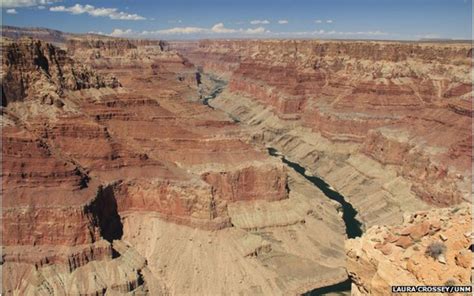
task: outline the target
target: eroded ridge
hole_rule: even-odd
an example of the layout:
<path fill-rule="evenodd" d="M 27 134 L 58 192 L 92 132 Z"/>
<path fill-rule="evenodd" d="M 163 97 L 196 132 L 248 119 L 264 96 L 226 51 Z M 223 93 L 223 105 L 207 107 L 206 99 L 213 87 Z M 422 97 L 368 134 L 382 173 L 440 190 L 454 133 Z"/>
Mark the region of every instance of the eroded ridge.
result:
<path fill-rule="evenodd" d="M 1 44 L 4 61 L 1 89 L 8 94 L 2 110 L 3 146 L 3 206 L 2 221 L 3 251 L 2 271 L 12 275 L 3 279 L 3 292 L 8 295 L 67 294 L 175 294 L 208 293 L 280 294 L 299 293 L 346 280 L 343 245 L 345 228 L 335 205 L 303 178 L 289 170 L 280 162 L 270 157 L 263 146 L 253 144 L 236 122 L 223 113 L 191 100 L 203 92 L 197 68 L 163 42 L 132 41 L 94 36 L 65 36 L 60 49 L 43 41 L 31 39 L 9 40 Z"/>
<path fill-rule="evenodd" d="M 235 119 L 249 125 L 255 141 L 276 148 L 289 158 L 323 178 L 350 200 L 359 212 L 363 221 L 369 225 L 400 222 L 404 211 L 434 206 L 447 206 L 470 199 L 471 119 L 472 114 L 470 72 L 472 49 L 468 44 L 374 42 L 364 41 L 305 41 L 283 40 L 253 41 L 225 41 L 208 40 L 197 42 L 175 42 L 170 45 L 206 71 L 228 79 L 228 89 L 210 104 L 225 111 Z"/>

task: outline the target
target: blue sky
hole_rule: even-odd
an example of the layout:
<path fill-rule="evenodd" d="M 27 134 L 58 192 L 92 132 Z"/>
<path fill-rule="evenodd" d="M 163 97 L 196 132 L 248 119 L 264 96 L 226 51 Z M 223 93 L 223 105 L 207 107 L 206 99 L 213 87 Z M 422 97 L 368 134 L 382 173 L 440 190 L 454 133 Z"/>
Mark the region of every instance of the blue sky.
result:
<path fill-rule="evenodd" d="M 304 38 L 343 39 L 397 39 L 414 40 L 422 38 L 439 38 L 472 39 L 472 0 L 252 0 L 192 0 L 154 0 L 101 0 L 97 1 L 51 0 L 2 0 L 2 22 L 6 25 L 37 27 L 44 27 L 77 33 L 96 32 L 115 36 L 149 38 L 182 39 L 205 38 Z"/>

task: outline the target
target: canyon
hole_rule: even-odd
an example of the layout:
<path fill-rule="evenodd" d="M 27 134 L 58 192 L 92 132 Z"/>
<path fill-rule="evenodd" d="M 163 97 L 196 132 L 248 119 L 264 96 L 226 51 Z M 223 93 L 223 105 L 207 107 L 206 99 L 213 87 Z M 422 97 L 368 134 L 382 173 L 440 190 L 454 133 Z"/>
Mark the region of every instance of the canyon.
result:
<path fill-rule="evenodd" d="M 223 40 L 175 41 L 124 39 L 91 34 L 79 35 L 50 30 L 8 27 L 1 43 L 3 59 L 2 76 L 2 290 L 5 295 L 145 295 L 284 295 L 320 293 L 321 289 L 357 295 L 383 295 L 392 284 L 442 284 L 451 279 L 457 284 L 469 284 L 471 271 L 470 224 L 472 133 L 471 46 L 465 43 L 286 40 Z M 434 241 L 444 241 L 448 250 L 443 262 L 426 257 L 425 249 Z"/>

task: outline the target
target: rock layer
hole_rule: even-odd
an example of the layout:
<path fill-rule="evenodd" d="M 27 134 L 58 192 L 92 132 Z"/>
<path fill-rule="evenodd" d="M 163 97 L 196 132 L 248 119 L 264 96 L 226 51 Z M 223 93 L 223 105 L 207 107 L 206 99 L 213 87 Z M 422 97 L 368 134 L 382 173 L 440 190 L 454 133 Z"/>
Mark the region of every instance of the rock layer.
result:
<path fill-rule="evenodd" d="M 50 44 L 38 40 L 28 39 L 22 39 L 17 42 L 9 42 L 3 38 L 2 43 L 3 62 L 2 85 L 2 107 L 12 102 L 28 99 L 37 99 L 44 103 L 51 104 L 62 105 L 63 103 L 60 98 L 65 90 L 75 90 L 87 88 L 116 87 L 120 85 L 113 77 L 103 77 L 98 75 L 91 69 L 83 65 L 77 65 L 71 58 L 66 55 L 66 52 Z"/>
<path fill-rule="evenodd" d="M 61 34 L 63 50 L 46 43 L 32 39 L 1 43 L 4 60 L 2 90 L 6 99 L 2 107 L 3 155 L 2 271 L 11 275 L 3 278 L 3 292 L 8 295 L 69 294 L 94 295 L 117 294 L 261 294 L 282 295 L 295 294 L 346 281 L 348 269 L 355 283 L 354 292 L 379 294 L 390 283 L 383 275 L 401 273 L 405 280 L 429 284 L 452 279 L 464 284 L 469 270 L 468 239 L 460 235 L 470 218 L 467 208 L 455 205 L 470 196 L 471 128 L 469 61 L 471 49 L 464 44 L 315 41 L 230 41 L 166 42 Z M 361 238 L 348 243 L 347 263 L 344 250 L 345 228 L 337 206 L 307 180 L 268 155 L 267 147 L 273 147 L 306 169 L 307 174 L 317 174 L 354 205 L 369 232 Z M 437 237 L 447 244 L 447 253 L 432 266 L 422 250 Z M 440 205 L 453 208 L 413 214 L 404 218 L 404 213 Z M 411 254 L 431 267 L 425 270 L 410 261 Z M 228 80 L 228 88 L 220 94 L 225 84 L 220 78 Z M 437 280 L 429 280 L 430 273 L 436 274 Z"/>
<path fill-rule="evenodd" d="M 32 40 L 5 43 L 3 53 L 7 59 L 2 76 L 2 88 L 8 95 L 2 111 L 4 165 L 2 175 L 4 200 L 2 217 L 3 253 L 3 271 L 12 274 L 3 282 L 4 294 L 38 295 L 43 293 L 94 295 L 115 294 L 188 294 L 192 292 L 221 293 L 226 289 L 239 293 L 266 293 L 277 294 L 298 293 L 347 279 L 343 255 L 344 228 L 335 206 L 304 180 L 290 174 L 280 162 L 268 156 L 263 146 L 256 146 L 246 142 L 240 127 L 223 113 L 189 100 L 199 95 L 198 69 L 162 42 L 137 41 L 109 38 L 91 38 L 68 40 L 65 51 L 43 42 Z M 214 272 L 189 286 L 195 276 L 193 267 L 203 270 L 210 261 L 194 262 L 195 258 L 203 258 L 216 247 L 225 260 L 220 263 L 229 266 L 235 262 L 237 267 L 230 273 Z M 183 253 L 174 253 L 178 248 L 156 242 L 165 241 L 171 243 L 181 239 L 180 233 L 208 247 L 196 256 L 194 247 Z M 81 59 L 87 66 L 77 68 L 75 59 Z M 42 97 L 45 93 L 52 98 L 52 104 Z M 180 261 L 167 261 L 181 254 Z M 164 265 L 169 266 L 170 273 L 163 273 Z M 215 242 L 208 243 L 207 236 L 216 238 Z M 106 77 L 118 77 L 109 84 Z M 266 274 L 254 280 L 256 273 Z"/>
<path fill-rule="evenodd" d="M 409 194 L 431 204 L 448 206 L 470 198 L 471 127 L 470 122 L 472 88 L 470 84 L 470 45 L 463 44 L 375 42 L 270 40 L 266 41 L 211 41 L 177 42 L 170 45 L 206 71 L 222 75 L 229 80 L 228 89 L 210 104 L 227 112 L 237 119 L 254 126 L 255 139 L 262 140 L 268 145 L 277 145 L 277 141 L 289 148 L 281 151 L 295 159 L 302 159 L 302 164 L 329 180 L 333 179 L 327 170 L 340 171 L 344 161 L 352 165 L 359 160 L 369 158 L 388 171 L 375 178 L 394 176 L 408 187 Z M 386 203 L 392 204 L 403 197 L 390 190 L 387 197 L 387 184 L 382 180 L 377 194 Z M 345 194 L 357 205 L 355 191 L 370 195 L 371 189 L 352 185 L 354 190 Z M 340 175 L 331 184 L 342 192 L 347 185 Z M 320 137 L 328 140 L 320 144 L 312 144 L 308 137 Z M 372 175 L 360 167 L 354 167 L 366 179 Z M 301 128 L 299 134 L 293 131 L 295 127 Z M 338 168 L 326 162 L 339 163 Z M 359 212 L 366 210 L 360 206 Z"/>

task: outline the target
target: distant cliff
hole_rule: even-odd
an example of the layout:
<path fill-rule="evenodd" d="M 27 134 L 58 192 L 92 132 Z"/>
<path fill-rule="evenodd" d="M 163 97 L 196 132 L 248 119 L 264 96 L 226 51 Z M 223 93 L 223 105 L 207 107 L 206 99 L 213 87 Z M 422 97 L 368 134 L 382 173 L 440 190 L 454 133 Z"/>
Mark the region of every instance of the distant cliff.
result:
<path fill-rule="evenodd" d="M 36 99 L 51 104 L 60 99 L 61 96 L 65 90 L 77 90 L 89 88 L 116 87 L 121 85 L 114 77 L 101 75 L 98 74 L 88 66 L 76 62 L 68 56 L 65 51 L 45 42 L 29 38 L 24 38 L 17 41 L 11 42 L 7 40 L 2 41 L 3 66 L 1 86 L 2 88 L 2 105 L 5 106 L 10 103 L 16 101 L 21 101 L 29 99 Z"/>

